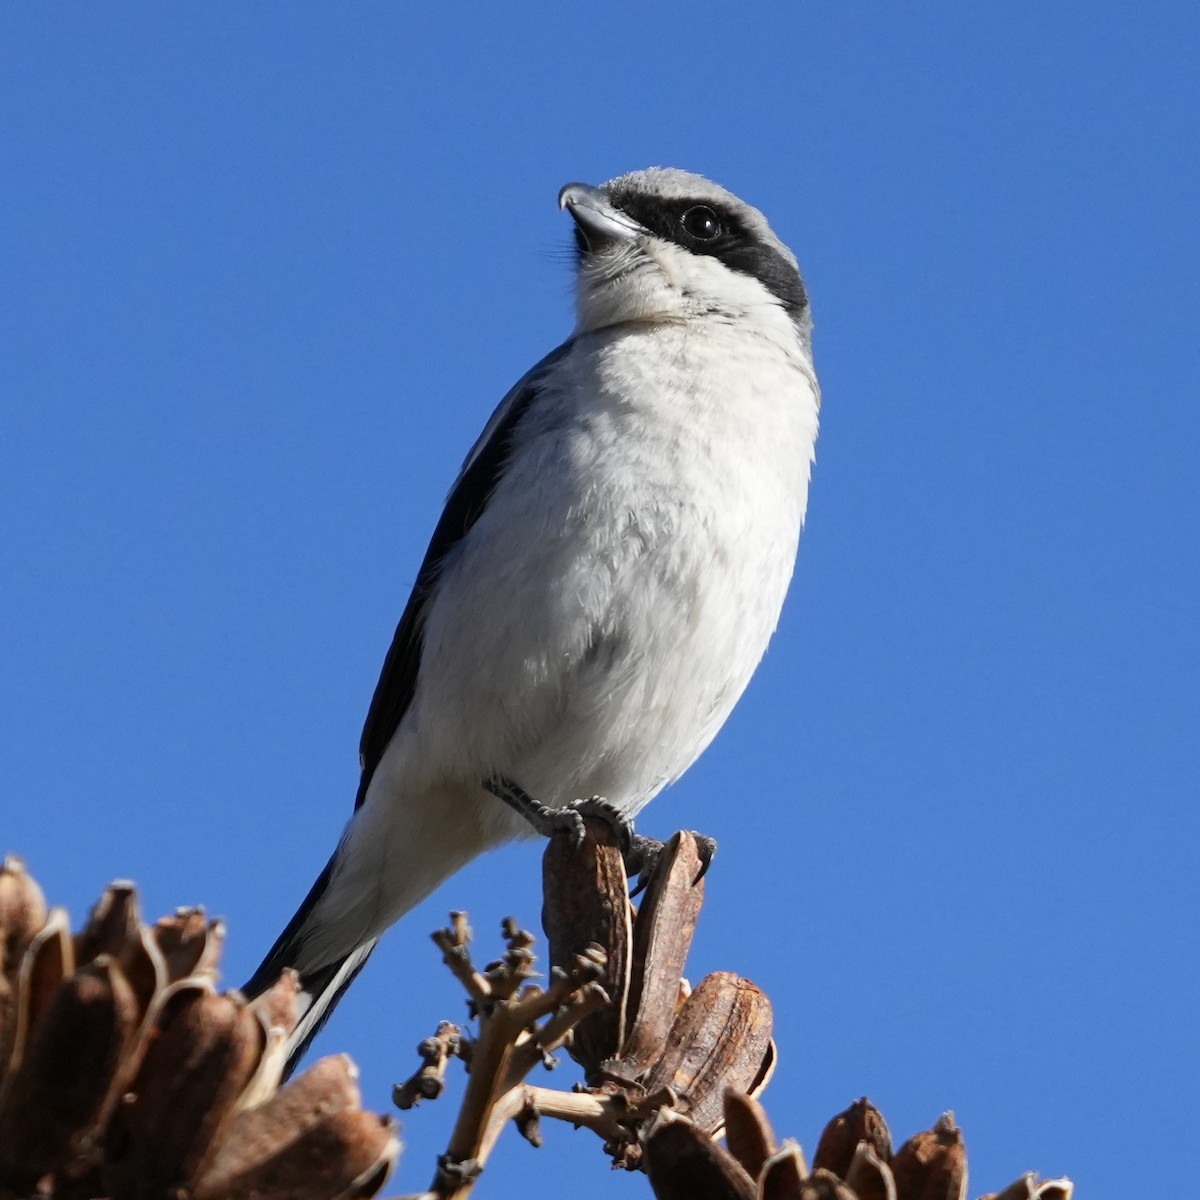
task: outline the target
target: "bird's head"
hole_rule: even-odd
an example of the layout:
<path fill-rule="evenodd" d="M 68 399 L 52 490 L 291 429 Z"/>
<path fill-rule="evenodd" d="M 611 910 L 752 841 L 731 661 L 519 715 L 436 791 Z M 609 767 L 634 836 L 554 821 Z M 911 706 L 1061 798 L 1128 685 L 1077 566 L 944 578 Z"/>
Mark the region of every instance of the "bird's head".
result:
<path fill-rule="evenodd" d="M 671 168 L 651 168 L 620 176 L 598 187 L 573 182 L 560 190 L 559 205 L 574 219 L 578 261 L 578 331 L 587 332 L 626 322 L 665 323 L 708 317 L 740 324 L 753 323 L 771 336 L 795 338 L 807 349 L 811 325 L 807 295 L 794 254 L 775 236 L 761 212 L 702 176 Z"/>

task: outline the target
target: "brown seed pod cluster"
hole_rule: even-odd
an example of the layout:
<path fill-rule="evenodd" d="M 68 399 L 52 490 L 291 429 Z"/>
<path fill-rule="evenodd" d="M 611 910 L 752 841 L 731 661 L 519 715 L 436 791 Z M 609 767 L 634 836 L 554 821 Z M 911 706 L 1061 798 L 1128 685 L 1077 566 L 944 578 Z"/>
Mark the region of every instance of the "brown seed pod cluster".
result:
<path fill-rule="evenodd" d="M 544 921 L 552 969 L 547 986 L 535 984 L 534 938 L 511 919 L 503 922 L 504 954 L 480 969 L 472 961 L 465 913 L 433 935 L 445 962 L 467 993 L 475 1034 L 446 1021 L 418 1049 L 423 1064 L 393 1097 L 401 1109 L 438 1096 L 453 1058 L 468 1064 L 467 1088 L 446 1151 L 422 1200 L 467 1200 L 507 1123 L 538 1146 L 544 1117 L 598 1133 L 615 1166 L 644 1170 L 659 1200 L 966 1200 L 967 1166 L 963 1136 L 949 1113 L 894 1151 L 885 1119 L 864 1097 L 832 1120 L 821 1136 L 810 1168 L 798 1144 L 777 1139 L 758 1099 L 775 1066 L 771 1005 L 755 984 L 735 974 L 715 971 L 692 990 L 682 975 L 704 893 L 699 839 L 680 832 L 663 848 L 640 908 L 630 904 L 622 859 L 611 830 L 590 820 L 582 842 L 563 832 L 550 839 L 544 858 Z M 280 1090 L 288 1039 L 296 1027 L 298 984 L 290 971 L 253 1003 L 215 986 L 224 928 L 197 909 L 183 909 L 149 927 L 141 921 L 133 885 L 118 882 L 107 888 L 82 931 L 72 934 L 62 909 L 48 911 L 41 890 L 16 858 L 0 865 L 0 1200 L 317 1200 L 373 1196 L 400 1152 L 392 1122 L 362 1110 L 354 1065 L 342 1055 L 325 1058 Z M 1072 1183 L 1029 1175 L 982 1200 L 1072 1200 Z M 584 1067 L 586 1084 L 566 1091 L 526 1082 L 563 1047 Z"/>
<path fill-rule="evenodd" d="M 287 1036 L 295 1026 L 297 986 L 289 975 L 251 1005 L 236 992 L 220 994 L 215 983 L 224 927 L 197 909 L 182 909 L 150 926 L 140 920 L 135 888 L 119 881 L 106 889 L 84 928 L 73 936 L 63 909 L 47 910 L 41 890 L 18 859 L 7 858 L 0 869 L 0 1197 L 110 1198 L 136 1200 L 189 1196 L 194 1200 L 301 1200 L 374 1195 L 400 1151 L 391 1121 L 362 1110 L 354 1065 L 343 1056 L 327 1057 L 280 1091 Z"/>
<path fill-rule="evenodd" d="M 771 1004 L 754 983 L 729 971 L 710 974 L 691 991 L 683 975 L 704 893 L 703 863 L 696 835 L 680 831 L 665 845 L 639 908 L 629 902 L 621 856 L 607 829 L 589 822 L 588 835 L 579 845 L 563 834 L 552 838 L 544 858 L 544 922 L 552 964 L 558 968 L 590 947 L 602 949 L 605 965 L 599 980 L 612 1002 L 581 1021 L 567 1049 L 584 1068 L 592 1092 L 622 1099 L 638 1117 L 630 1123 L 630 1136 L 614 1140 L 608 1147 L 618 1166 L 639 1167 L 642 1147 L 633 1134 L 648 1114 L 665 1104 L 710 1137 L 718 1135 L 725 1125 L 723 1097 L 727 1090 L 754 1096 L 763 1091 L 773 1071 L 776 1055 Z"/>
<path fill-rule="evenodd" d="M 810 1169 L 797 1142 L 778 1142 L 762 1106 L 754 1099 L 730 1089 L 724 1096 L 726 1147 L 721 1146 L 686 1118 L 663 1109 L 645 1138 L 645 1167 L 658 1200 L 875 1200 L 965 1200 L 967 1193 L 967 1164 L 963 1135 L 948 1112 L 929 1130 L 916 1134 L 893 1153 L 891 1135 L 881 1113 L 863 1097 L 825 1126 Z M 982 1200 L 1071 1200 L 1074 1186 L 1066 1179 L 1039 1181 L 1031 1173 Z"/>
<path fill-rule="evenodd" d="M 440 1094 L 450 1059 L 465 1059 L 470 1073 L 458 1120 L 424 1200 L 465 1200 L 476 1184 L 503 1128 L 511 1121 L 528 1141 L 540 1146 L 543 1117 L 594 1130 L 617 1166 L 636 1170 L 642 1163 L 641 1135 L 663 1108 L 687 1115 L 689 1127 L 711 1143 L 726 1123 L 722 1098 L 729 1088 L 742 1095 L 761 1092 L 773 1068 L 772 1013 L 765 995 L 751 982 L 729 972 L 715 972 L 690 991 L 682 974 L 703 896 L 703 864 L 696 836 L 679 833 L 663 848 L 639 910 L 630 905 L 623 862 L 613 834 L 603 823 L 589 820 L 581 843 L 569 831 L 553 835 L 544 854 L 544 925 L 549 943 L 551 979 L 545 988 L 536 985 L 531 935 L 510 919 L 503 924 L 506 949 L 501 959 L 478 969 L 470 957 L 471 933 L 463 913 L 452 914 L 452 925 L 433 934 L 446 964 L 465 989 L 477 1026 L 474 1036 L 447 1021 L 417 1048 L 423 1065 L 393 1093 L 403 1110 Z M 565 1047 L 585 1069 L 588 1085 L 567 1091 L 527 1083 L 536 1066 L 554 1067 L 557 1049 Z"/>

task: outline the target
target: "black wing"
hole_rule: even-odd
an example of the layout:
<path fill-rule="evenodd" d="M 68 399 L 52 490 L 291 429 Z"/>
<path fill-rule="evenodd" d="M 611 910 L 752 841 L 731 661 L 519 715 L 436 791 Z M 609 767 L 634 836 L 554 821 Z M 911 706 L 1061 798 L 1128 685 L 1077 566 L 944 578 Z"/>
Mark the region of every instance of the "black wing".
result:
<path fill-rule="evenodd" d="M 421 565 L 413 590 L 399 623 L 383 665 L 360 739 L 361 776 L 355 807 L 361 807 L 374 772 L 412 700 L 416 687 L 422 654 L 425 607 L 435 589 L 441 562 L 479 519 L 503 474 L 510 456 L 515 429 L 537 395 L 543 375 L 569 351 L 569 341 L 544 358 L 518 382 L 499 405 L 468 456 L 450 493 Z"/>

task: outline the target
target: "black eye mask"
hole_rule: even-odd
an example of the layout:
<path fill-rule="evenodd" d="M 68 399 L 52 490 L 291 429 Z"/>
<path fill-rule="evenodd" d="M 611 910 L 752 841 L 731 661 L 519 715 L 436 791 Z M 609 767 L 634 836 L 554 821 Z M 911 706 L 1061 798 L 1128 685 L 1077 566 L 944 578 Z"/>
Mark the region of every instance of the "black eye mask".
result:
<path fill-rule="evenodd" d="M 718 203 L 685 198 L 664 200 L 637 192 L 617 190 L 609 195 L 610 202 L 658 237 L 675 243 L 693 253 L 716 257 L 732 270 L 757 279 L 775 296 L 794 321 L 800 321 L 808 307 L 807 293 L 798 271 L 775 246 L 761 240 L 741 222 L 736 214 Z"/>

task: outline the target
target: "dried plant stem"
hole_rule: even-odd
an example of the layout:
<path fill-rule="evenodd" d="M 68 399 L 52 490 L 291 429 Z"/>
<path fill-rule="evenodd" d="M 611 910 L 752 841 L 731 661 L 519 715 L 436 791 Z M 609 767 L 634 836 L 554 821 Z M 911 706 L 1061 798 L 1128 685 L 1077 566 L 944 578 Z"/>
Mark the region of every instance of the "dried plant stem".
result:
<path fill-rule="evenodd" d="M 574 1124 L 585 1124 L 610 1137 L 617 1132 L 615 1117 L 617 1107 L 589 1096 L 531 1087 L 522 1082 L 536 1063 L 559 1047 L 579 1020 L 608 1003 L 608 997 L 598 985 L 587 983 L 574 996 L 541 1030 L 531 1032 L 530 1020 L 547 1008 L 541 997 L 525 997 L 519 1002 L 497 1003 L 481 1014 L 479 1036 L 473 1046 L 468 1084 L 451 1137 L 432 1185 L 432 1192 L 445 1200 L 462 1200 L 469 1195 L 505 1125 L 526 1110 L 557 1116 Z"/>
<path fill-rule="evenodd" d="M 516 994 L 531 972 L 530 937 L 511 922 L 504 924 L 509 950 L 504 961 L 481 973 L 472 964 L 468 948 L 470 933 L 463 914 L 454 914 L 454 925 L 433 935 L 449 967 L 465 988 L 479 1017 L 479 1035 L 470 1047 L 470 1069 L 466 1091 L 445 1153 L 440 1157 L 431 1192 L 443 1200 L 462 1200 L 469 1195 L 505 1125 L 526 1111 L 533 1112 L 523 1081 L 531 1070 L 561 1046 L 580 1021 L 608 1004 L 610 999 L 593 978 L 603 966 L 603 957 L 580 955 L 571 973 L 558 972 L 546 990 L 530 986 Z M 416 1077 L 398 1091 L 407 1102 L 418 1081 Z M 456 1046 L 453 1052 L 461 1055 L 463 1048 Z"/>
<path fill-rule="evenodd" d="M 460 982 L 471 998 L 478 1005 L 486 1004 L 491 997 L 491 986 L 481 973 L 476 970 L 471 962 L 465 941 L 459 940 L 458 930 L 444 929 L 436 932 L 433 936 L 434 943 L 443 951 L 443 961 Z"/>
<path fill-rule="evenodd" d="M 472 1049 L 471 1070 L 461 1107 L 446 1151 L 440 1162 L 431 1189 L 440 1196 L 455 1200 L 468 1196 L 486 1160 L 485 1139 L 500 1093 L 500 1082 L 511 1057 L 521 1028 L 514 1025 L 506 1006 L 500 1005 L 490 1013 L 480 1014 L 480 1035 Z"/>
<path fill-rule="evenodd" d="M 584 1018 L 609 1004 L 608 994 L 597 983 L 586 983 L 572 991 L 561 1008 L 534 1035 L 519 1036 L 503 1085 L 503 1090 L 507 1091 L 521 1082 L 537 1064 L 562 1046 L 572 1031 Z M 522 1033 L 529 1028 L 529 1023 L 522 1023 Z"/>
<path fill-rule="evenodd" d="M 605 1139 L 621 1134 L 620 1118 L 628 1115 L 629 1106 L 618 1099 L 587 1092 L 569 1092 L 525 1084 L 520 1090 L 524 1108 L 532 1110 L 538 1114 L 592 1130 Z"/>

